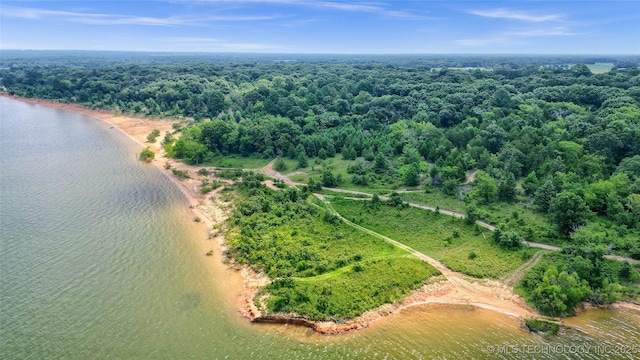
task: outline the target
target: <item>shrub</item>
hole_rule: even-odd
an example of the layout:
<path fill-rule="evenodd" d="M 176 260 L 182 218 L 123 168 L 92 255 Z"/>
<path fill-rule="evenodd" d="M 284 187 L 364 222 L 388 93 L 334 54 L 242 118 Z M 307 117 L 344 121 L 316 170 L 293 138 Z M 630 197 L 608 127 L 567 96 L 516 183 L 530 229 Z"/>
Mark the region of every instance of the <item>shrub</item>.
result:
<path fill-rule="evenodd" d="M 525 324 L 527 328 L 530 332 L 543 333 L 547 335 L 555 335 L 558 333 L 560 326 L 556 323 L 551 322 L 539 319 L 525 319 Z"/>
<path fill-rule="evenodd" d="M 397 207 L 401 207 L 404 203 L 399 193 L 394 192 L 394 193 L 391 194 L 387 203 L 391 206 Z"/>
<path fill-rule="evenodd" d="M 207 176 L 211 174 L 211 170 L 210 172 L 209 170 L 205 168 L 200 168 L 202 169 L 199 169 L 197 173 L 202 176 Z"/>
<path fill-rule="evenodd" d="M 177 177 L 181 179 L 185 179 L 190 178 L 187 171 L 186 170 L 172 169 L 172 173 Z"/>
<path fill-rule="evenodd" d="M 287 166 L 285 162 L 282 158 L 279 158 L 275 161 L 274 166 L 274 170 L 279 171 L 279 172 L 287 170 Z"/>
<path fill-rule="evenodd" d="M 157 138 L 160 134 L 160 131 L 157 129 L 155 129 L 147 135 L 147 141 L 151 143 L 155 143 Z"/>
<path fill-rule="evenodd" d="M 140 153 L 139 158 L 141 161 L 150 162 L 155 158 L 155 153 L 148 147 L 147 147 Z"/>

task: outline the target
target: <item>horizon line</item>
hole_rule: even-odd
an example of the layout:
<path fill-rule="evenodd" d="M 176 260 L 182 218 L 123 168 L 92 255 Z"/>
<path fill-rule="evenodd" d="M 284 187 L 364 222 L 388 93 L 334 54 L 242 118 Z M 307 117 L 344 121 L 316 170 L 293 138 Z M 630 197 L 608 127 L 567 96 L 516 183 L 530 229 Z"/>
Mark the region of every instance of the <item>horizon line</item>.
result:
<path fill-rule="evenodd" d="M 181 51 L 159 50 L 124 50 L 102 49 L 0 49 L 0 52 L 4 51 L 27 52 L 117 52 L 121 53 L 152 54 L 172 54 L 225 55 L 327 55 L 350 56 L 435 56 L 439 55 L 472 56 L 494 56 L 498 55 L 503 56 L 636 56 L 640 57 L 640 53 L 540 53 L 486 53 L 476 52 L 472 53 L 438 52 L 392 53 L 356 53 L 324 52 L 252 52 L 214 51 Z"/>

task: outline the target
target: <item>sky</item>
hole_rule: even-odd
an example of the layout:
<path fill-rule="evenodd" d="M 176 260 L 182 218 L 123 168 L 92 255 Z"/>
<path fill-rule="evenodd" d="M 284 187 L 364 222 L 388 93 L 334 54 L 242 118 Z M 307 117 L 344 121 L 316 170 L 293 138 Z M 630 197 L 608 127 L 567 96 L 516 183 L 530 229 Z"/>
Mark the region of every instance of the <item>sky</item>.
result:
<path fill-rule="evenodd" d="M 373 0 L 369 1 L 307 0 L 147 0 L 21 1 L 1 0 L 0 5 L 0 49 L 65 50 L 111 50 L 134 51 L 291 53 L 380 54 L 640 54 L 640 0 L 611 1 L 544 1 L 429 1 Z"/>

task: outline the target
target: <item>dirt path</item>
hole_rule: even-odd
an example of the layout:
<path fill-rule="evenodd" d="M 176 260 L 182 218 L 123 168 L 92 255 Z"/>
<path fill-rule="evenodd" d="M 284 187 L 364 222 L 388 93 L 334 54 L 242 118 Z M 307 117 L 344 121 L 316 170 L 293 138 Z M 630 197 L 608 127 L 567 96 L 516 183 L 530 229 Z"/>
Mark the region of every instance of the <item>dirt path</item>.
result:
<path fill-rule="evenodd" d="M 475 180 L 476 176 L 478 172 L 477 168 L 476 170 L 474 170 L 470 173 L 465 182 L 464 185 L 473 183 Z"/>
<path fill-rule="evenodd" d="M 287 176 L 282 174 L 274 169 L 273 168 L 274 164 L 278 158 L 275 158 L 260 170 L 260 172 L 269 177 L 279 180 L 283 181 L 286 185 L 291 186 L 305 186 L 306 184 L 294 182 Z"/>
<path fill-rule="evenodd" d="M 502 282 L 508 285 L 513 286 L 521 280 L 525 273 L 535 266 L 542 258 L 545 253 L 541 251 L 534 254 L 529 260 L 513 271 L 500 279 Z"/>

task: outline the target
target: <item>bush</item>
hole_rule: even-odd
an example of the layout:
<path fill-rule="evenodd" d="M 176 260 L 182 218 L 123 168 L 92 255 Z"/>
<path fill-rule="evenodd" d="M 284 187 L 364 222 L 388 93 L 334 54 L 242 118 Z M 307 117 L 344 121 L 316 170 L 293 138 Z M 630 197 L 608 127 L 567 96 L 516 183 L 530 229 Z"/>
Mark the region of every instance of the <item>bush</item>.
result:
<path fill-rule="evenodd" d="M 140 153 L 139 158 L 141 161 L 150 162 L 155 158 L 155 153 L 148 147 L 147 147 Z"/>
<path fill-rule="evenodd" d="M 285 171 L 287 170 L 287 166 L 285 162 L 282 158 L 279 158 L 275 161 L 274 166 L 274 170 L 278 171 L 279 172 Z"/>
<path fill-rule="evenodd" d="M 466 213 L 465 222 L 470 225 L 471 225 L 475 224 L 478 219 L 478 212 L 476 207 L 472 206 L 468 206 L 466 210 L 467 215 Z"/>
<path fill-rule="evenodd" d="M 322 176 L 322 186 L 327 187 L 334 187 L 338 185 L 338 182 L 336 178 L 331 171 L 327 169 L 323 171 Z"/>
<path fill-rule="evenodd" d="M 151 143 L 155 143 L 157 138 L 160 134 L 160 131 L 157 129 L 155 129 L 147 135 L 147 141 Z"/>
<path fill-rule="evenodd" d="M 202 176 L 209 176 L 211 174 L 211 170 L 210 172 L 209 170 L 205 168 L 200 168 L 202 169 L 199 169 L 197 173 Z"/>
<path fill-rule="evenodd" d="M 391 194 L 388 201 L 387 200 L 388 205 L 395 207 L 399 207 L 403 206 L 404 203 L 399 193 L 394 192 L 394 193 Z"/>
<path fill-rule="evenodd" d="M 547 335 L 556 335 L 560 329 L 560 325 L 556 323 L 551 322 L 539 319 L 525 319 L 525 324 L 529 332 L 543 333 Z"/>
<path fill-rule="evenodd" d="M 450 195 L 456 195 L 458 191 L 458 181 L 454 179 L 450 179 L 452 180 L 446 180 L 443 184 L 442 190 L 445 194 Z"/>
<path fill-rule="evenodd" d="M 174 169 L 172 169 L 172 173 L 177 177 L 181 179 L 186 179 L 191 177 L 188 175 L 188 171 L 184 170 Z"/>

